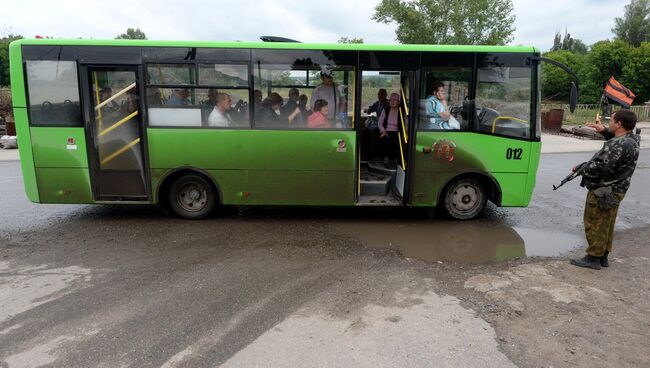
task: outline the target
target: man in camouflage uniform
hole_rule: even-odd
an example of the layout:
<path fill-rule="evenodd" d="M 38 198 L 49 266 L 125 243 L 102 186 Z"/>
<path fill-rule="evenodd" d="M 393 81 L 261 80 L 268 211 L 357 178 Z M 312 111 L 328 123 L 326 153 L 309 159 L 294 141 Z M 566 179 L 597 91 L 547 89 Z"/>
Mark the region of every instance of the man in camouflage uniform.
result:
<path fill-rule="evenodd" d="M 636 124 L 637 117 L 632 111 L 623 109 L 611 115 L 609 126 L 605 127 L 600 121 L 596 124 L 587 124 L 602 134 L 607 140 L 601 150 L 596 153 L 583 169 L 581 185 L 588 189 L 584 215 L 585 232 L 588 243 L 585 257 L 571 260 L 571 264 L 582 267 L 597 269 L 608 266 L 608 255 L 611 251 L 615 222 L 619 205 L 630 185 L 632 175 L 635 169 L 639 153 L 639 147 L 640 137 L 633 132 Z"/>

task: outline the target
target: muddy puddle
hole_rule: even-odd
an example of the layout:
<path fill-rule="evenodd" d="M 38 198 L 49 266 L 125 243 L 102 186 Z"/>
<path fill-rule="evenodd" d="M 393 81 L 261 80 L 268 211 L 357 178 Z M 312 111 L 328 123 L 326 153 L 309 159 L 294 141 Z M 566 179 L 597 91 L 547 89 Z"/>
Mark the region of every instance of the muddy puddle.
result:
<path fill-rule="evenodd" d="M 395 249 L 404 257 L 424 260 L 476 264 L 492 263 L 514 258 L 540 256 L 549 257 L 558 256 L 583 245 L 585 241 L 581 235 L 525 228 L 512 227 L 496 224 L 478 224 L 474 222 L 433 222 L 429 221 L 401 223 L 391 222 L 367 222 L 340 223 L 336 225 L 340 231 L 361 241 L 364 246 Z"/>

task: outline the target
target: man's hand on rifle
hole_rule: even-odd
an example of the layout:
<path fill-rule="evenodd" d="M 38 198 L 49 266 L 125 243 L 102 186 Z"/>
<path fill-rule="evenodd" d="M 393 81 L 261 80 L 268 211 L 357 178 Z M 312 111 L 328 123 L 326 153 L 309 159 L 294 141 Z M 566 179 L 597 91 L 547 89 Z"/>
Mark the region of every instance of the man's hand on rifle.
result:
<path fill-rule="evenodd" d="M 572 171 L 574 173 L 579 170 L 588 163 L 586 162 L 582 162 L 584 163 L 581 163 L 577 165 L 573 166 Z"/>
<path fill-rule="evenodd" d="M 553 185 L 553 190 L 556 190 L 561 187 L 568 182 L 572 180 L 581 175 L 582 175 L 582 172 L 586 166 L 587 165 L 592 161 L 590 160 L 589 162 L 585 162 L 578 165 L 575 165 L 572 169 L 572 173 L 570 174 L 561 181 L 559 185 L 556 185 L 558 186 Z"/>

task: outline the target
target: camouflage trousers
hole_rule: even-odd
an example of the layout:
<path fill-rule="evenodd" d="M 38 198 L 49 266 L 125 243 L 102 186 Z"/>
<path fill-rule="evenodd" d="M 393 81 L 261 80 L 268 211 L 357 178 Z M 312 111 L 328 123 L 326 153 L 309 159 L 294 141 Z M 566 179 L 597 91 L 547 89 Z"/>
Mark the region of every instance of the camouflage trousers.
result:
<path fill-rule="evenodd" d="M 598 207 L 598 201 L 596 196 L 593 192 L 593 190 L 589 190 L 586 200 L 584 215 L 584 225 L 586 238 L 588 242 L 587 254 L 598 257 L 603 256 L 605 251 L 611 252 L 614 232 L 614 228 L 619 206 L 608 209 L 602 209 Z M 614 193 L 619 200 L 619 205 L 626 193 Z"/>

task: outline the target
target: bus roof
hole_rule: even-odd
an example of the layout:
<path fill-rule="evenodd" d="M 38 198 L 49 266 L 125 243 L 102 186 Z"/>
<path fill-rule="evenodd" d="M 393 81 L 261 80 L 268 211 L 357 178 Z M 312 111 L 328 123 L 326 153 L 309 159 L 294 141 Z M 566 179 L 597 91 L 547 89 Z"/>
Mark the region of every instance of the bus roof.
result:
<path fill-rule="evenodd" d="M 403 44 L 350 44 L 328 43 L 272 42 L 194 41 L 172 41 L 150 40 L 106 40 L 84 39 L 21 39 L 13 42 L 20 45 L 30 45 L 107 46 L 129 46 L 152 47 L 194 47 L 217 48 L 238 48 L 271 49 L 328 50 L 375 51 L 427 51 L 450 52 L 497 52 L 520 53 L 539 53 L 538 49 L 531 46 L 494 46 L 472 45 L 425 45 Z"/>

